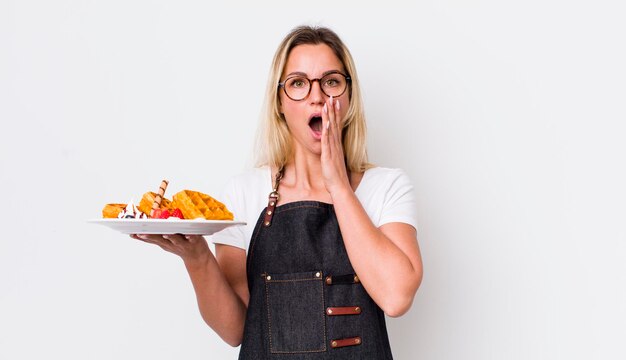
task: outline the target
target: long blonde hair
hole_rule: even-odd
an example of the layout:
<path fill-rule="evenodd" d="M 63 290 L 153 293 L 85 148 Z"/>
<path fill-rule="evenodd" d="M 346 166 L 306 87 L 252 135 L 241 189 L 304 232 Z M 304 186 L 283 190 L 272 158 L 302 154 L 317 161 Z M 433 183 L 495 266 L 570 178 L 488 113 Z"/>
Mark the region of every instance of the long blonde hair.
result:
<path fill-rule="evenodd" d="M 292 30 L 283 40 L 276 51 L 272 64 L 267 85 L 260 127 L 257 136 L 257 144 L 256 148 L 260 150 L 256 155 L 256 166 L 267 165 L 282 169 L 293 155 L 293 147 L 291 135 L 285 120 L 280 112 L 278 92 L 278 84 L 286 65 L 287 59 L 292 49 L 299 45 L 306 44 L 325 44 L 329 46 L 344 66 L 347 73 L 351 78 L 351 84 L 349 89 L 350 103 L 344 122 L 342 135 L 344 152 L 347 169 L 352 172 L 361 172 L 373 166 L 368 163 L 366 147 L 366 124 L 359 82 L 354 63 L 349 51 L 337 34 L 328 28 L 320 27 L 301 26 Z"/>

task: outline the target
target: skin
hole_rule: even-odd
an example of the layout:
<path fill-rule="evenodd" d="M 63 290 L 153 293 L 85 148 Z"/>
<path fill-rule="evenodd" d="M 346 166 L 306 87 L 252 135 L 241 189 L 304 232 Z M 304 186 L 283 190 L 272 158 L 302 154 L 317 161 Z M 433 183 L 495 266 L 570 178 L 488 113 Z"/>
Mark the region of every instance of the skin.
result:
<path fill-rule="evenodd" d="M 286 166 L 279 190 L 281 197 L 278 205 L 301 200 L 314 200 L 334 204 L 340 229 L 349 258 L 366 291 L 388 316 L 397 317 L 409 310 L 422 278 L 422 263 L 415 230 L 412 226 L 402 223 L 390 223 L 377 227 L 370 220 L 354 192 L 364 173 L 349 173 L 345 166 L 341 137 L 342 122 L 349 105 L 348 91 L 333 100 L 322 93 L 318 82 L 314 82 L 309 96 L 301 101 L 292 101 L 280 90 L 280 107 L 294 140 L 294 157 Z M 238 346 L 242 341 L 245 316 L 249 298 L 246 274 L 246 250 L 226 245 L 217 244 L 215 257 L 211 252 L 205 239 L 200 236 L 162 235 L 130 235 L 135 239 L 154 244 L 181 257 L 186 267 L 194 287 L 200 311 L 205 322 L 230 345 Z M 328 71 L 337 70 L 345 73 L 343 65 L 326 44 L 313 45 L 299 45 L 291 51 L 281 80 L 294 72 L 304 73 L 309 78 L 319 78 Z M 321 138 L 312 131 L 309 125 L 310 114 L 321 114 L 323 123 Z"/>

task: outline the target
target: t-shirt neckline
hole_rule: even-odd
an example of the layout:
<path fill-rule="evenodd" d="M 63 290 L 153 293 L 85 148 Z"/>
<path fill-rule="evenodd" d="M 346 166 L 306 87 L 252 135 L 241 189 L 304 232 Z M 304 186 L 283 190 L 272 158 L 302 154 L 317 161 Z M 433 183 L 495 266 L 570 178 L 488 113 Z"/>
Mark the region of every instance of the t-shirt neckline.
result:
<path fill-rule="evenodd" d="M 362 185 L 371 169 L 374 169 L 374 167 L 365 170 L 361 179 L 354 192 L 356 195 L 362 187 Z M 269 189 L 273 189 L 273 184 L 274 180 L 272 177 L 271 167 L 266 165 L 265 167 L 268 174 L 267 174 L 266 178 L 269 182 Z"/>

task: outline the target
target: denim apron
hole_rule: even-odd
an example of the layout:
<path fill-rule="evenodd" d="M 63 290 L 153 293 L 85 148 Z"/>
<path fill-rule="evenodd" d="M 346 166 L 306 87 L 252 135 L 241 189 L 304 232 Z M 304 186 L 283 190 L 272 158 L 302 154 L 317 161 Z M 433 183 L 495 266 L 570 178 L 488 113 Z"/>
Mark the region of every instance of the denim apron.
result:
<path fill-rule="evenodd" d="M 239 359 L 300 359 L 304 360 L 333 359 L 348 360 L 377 359 L 392 359 L 383 311 L 374 302 L 362 286 L 350 263 L 342 238 L 333 205 L 315 201 L 298 201 L 275 207 L 278 200 L 278 184 L 283 174 L 279 171 L 268 204 L 259 217 L 249 246 L 247 258 L 247 277 L 250 296 Z"/>

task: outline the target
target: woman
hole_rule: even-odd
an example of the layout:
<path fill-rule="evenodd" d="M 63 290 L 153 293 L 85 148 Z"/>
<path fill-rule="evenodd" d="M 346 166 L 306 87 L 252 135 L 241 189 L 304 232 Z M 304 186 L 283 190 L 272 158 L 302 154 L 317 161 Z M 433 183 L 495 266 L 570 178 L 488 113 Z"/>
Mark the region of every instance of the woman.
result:
<path fill-rule="evenodd" d="M 396 317 L 409 310 L 422 277 L 422 264 L 416 237 L 413 188 L 401 170 L 374 167 L 368 163 L 365 148 L 365 123 L 358 80 L 351 54 L 334 32 L 325 28 L 298 27 L 286 36 L 276 52 L 268 84 L 262 136 L 261 167 L 234 178 L 221 198 L 239 220 L 246 220 L 249 226 L 229 228 L 213 236 L 216 252 L 214 257 L 203 237 L 172 235 L 133 235 L 138 239 L 158 245 L 183 259 L 193 284 L 201 313 L 207 324 L 232 346 L 241 345 L 240 359 L 267 359 L 277 357 L 297 359 L 392 359 L 383 314 Z"/>

